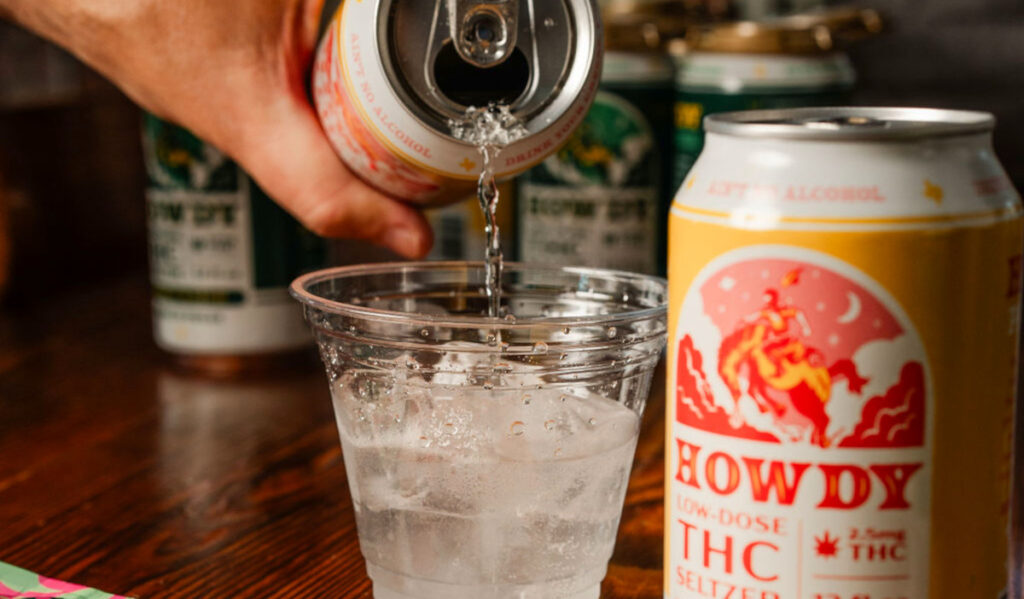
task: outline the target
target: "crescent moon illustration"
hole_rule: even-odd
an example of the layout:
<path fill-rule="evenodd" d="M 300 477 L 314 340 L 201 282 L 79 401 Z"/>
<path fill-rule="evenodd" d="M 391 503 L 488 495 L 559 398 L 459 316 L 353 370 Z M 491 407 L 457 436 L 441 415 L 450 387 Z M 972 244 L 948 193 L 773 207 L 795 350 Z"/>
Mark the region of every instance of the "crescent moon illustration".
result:
<path fill-rule="evenodd" d="M 846 313 L 840 316 L 836 321 L 842 324 L 848 324 L 854 321 L 860 315 L 862 307 L 860 298 L 855 292 L 847 292 L 849 307 Z"/>

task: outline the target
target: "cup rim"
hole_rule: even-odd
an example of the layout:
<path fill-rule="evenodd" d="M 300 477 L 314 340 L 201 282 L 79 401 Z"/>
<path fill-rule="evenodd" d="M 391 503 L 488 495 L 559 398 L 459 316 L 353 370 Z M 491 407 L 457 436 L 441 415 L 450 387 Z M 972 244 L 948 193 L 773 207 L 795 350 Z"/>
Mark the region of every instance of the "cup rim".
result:
<path fill-rule="evenodd" d="M 617 270 L 586 267 L 554 266 L 514 262 L 505 262 L 505 272 L 542 272 L 579 275 L 582 282 L 587 277 L 661 285 L 667 300 L 656 306 L 608 314 L 566 317 L 535 317 L 517 318 L 513 321 L 504 318 L 479 315 L 435 315 L 387 310 L 326 299 L 309 291 L 310 286 L 332 279 L 381 274 L 392 274 L 411 271 L 432 270 L 436 271 L 453 270 L 484 269 L 484 263 L 479 261 L 419 261 L 415 262 L 389 262 L 335 267 L 307 273 L 294 280 L 289 289 L 291 296 L 307 307 L 338 315 L 389 322 L 457 328 L 488 328 L 519 329 L 592 325 L 599 324 L 603 325 L 662 317 L 667 314 L 668 282 L 665 278 Z"/>

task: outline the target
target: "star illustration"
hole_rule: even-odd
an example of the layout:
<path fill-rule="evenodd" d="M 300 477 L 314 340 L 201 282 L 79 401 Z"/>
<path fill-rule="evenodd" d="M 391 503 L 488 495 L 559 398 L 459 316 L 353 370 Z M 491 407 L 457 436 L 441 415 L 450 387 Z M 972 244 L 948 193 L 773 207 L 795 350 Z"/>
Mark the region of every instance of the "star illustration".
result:
<path fill-rule="evenodd" d="M 458 165 L 464 168 L 468 172 L 473 170 L 476 166 L 476 163 L 471 160 L 467 157 Z"/>
<path fill-rule="evenodd" d="M 924 190 L 923 195 L 937 204 L 941 204 L 944 197 L 944 191 L 942 187 L 926 179 L 924 182 Z"/>
<path fill-rule="evenodd" d="M 838 538 L 832 538 L 827 530 L 822 537 L 816 537 L 814 538 L 816 545 L 815 550 L 818 556 L 824 558 L 830 558 L 837 557 L 838 553 Z"/>

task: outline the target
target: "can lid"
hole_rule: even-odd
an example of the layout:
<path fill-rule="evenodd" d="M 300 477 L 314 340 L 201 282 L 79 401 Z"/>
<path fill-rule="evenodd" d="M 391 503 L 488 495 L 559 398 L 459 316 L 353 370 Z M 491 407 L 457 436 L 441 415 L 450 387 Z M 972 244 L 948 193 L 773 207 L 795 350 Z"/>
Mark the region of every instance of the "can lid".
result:
<path fill-rule="evenodd" d="M 654 51 L 663 49 L 670 40 L 684 36 L 687 29 L 701 19 L 687 6 L 678 0 L 649 0 L 645 2 L 637 0 L 616 0 L 603 6 L 602 13 L 607 49 L 615 51 Z"/>
<path fill-rule="evenodd" d="M 748 21 L 708 24 L 688 29 L 684 38 L 675 41 L 671 48 L 674 53 L 689 51 L 776 54 L 803 54 L 828 52 L 843 44 L 868 37 L 882 31 L 882 18 L 876 10 L 840 7 L 831 9 L 813 11 L 765 21 Z"/>
<path fill-rule="evenodd" d="M 774 54 L 803 54 L 827 52 L 833 50 L 834 44 L 830 30 L 825 25 L 817 25 L 809 28 L 792 26 L 778 21 L 772 22 L 741 21 L 729 23 L 705 25 L 689 29 L 681 44 L 677 43 L 672 46 L 673 53 L 696 51 L 711 52 Z"/>
<path fill-rule="evenodd" d="M 660 50 L 671 34 L 655 20 L 641 15 L 605 15 L 603 19 L 606 48 L 610 51 L 637 52 L 655 52 Z"/>
<path fill-rule="evenodd" d="M 705 130 L 711 133 L 740 137 L 771 139 L 791 139 L 817 141 L 871 141 L 904 140 L 973 134 L 991 132 L 996 121 L 992 114 L 984 112 L 923 108 L 873 107 L 822 107 L 807 108 L 745 111 L 714 114 L 705 118 Z"/>
<path fill-rule="evenodd" d="M 601 0 L 603 15 L 612 17 L 637 15 L 650 19 L 657 19 L 661 25 L 666 21 L 684 22 L 688 24 L 715 22 L 730 18 L 733 12 L 731 3 L 727 2 L 700 0 Z"/>
<path fill-rule="evenodd" d="M 873 9 L 848 6 L 841 6 L 829 8 L 820 8 L 797 14 L 791 15 L 778 20 L 782 23 L 796 28 L 811 29 L 820 26 L 827 27 L 833 39 L 843 42 L 850 42 L 855 41 L 879 34 L 884 29 L 884 22 L 880 13 Z"/>

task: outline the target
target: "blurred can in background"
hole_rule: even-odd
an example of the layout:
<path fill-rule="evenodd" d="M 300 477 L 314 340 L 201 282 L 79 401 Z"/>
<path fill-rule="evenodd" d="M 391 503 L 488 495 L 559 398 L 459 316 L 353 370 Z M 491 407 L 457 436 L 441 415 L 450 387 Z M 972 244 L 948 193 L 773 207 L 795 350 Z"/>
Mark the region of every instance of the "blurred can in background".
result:
<path fill-rule="evenodd" d="M 519 259 L 524 262 L 610 268 L 652 274 L 663 270 L 661 242 L 671 195 L 673 70 L 672 60 L 657 48 L 658 36 L 644 24 L 621 18 L 606 21 L 607 50 L 599 91 L 584 121 L 561 149 L 519 179 L 518 204 Z"/>
<path fill-rule="evenodd" d="M 88 79 L 85 69 L 67 52 L 26 31 L 6 22 L 0 22 L 0 103 L 0 110 L 5 111 L 13 109 L 32 109 L 68 105 L 81 100 L 86 91 Z"/>
<path fill-rule="evenodd" d="M 670 50 L 677 61 L 675 118 L 676 140 L 675 188 L 679 185 L 700 154 L 704 142 L 703 117 L 714 113 L 739 110 L 812 106 L 836 106 L 848 104 L 856 80 L 854 68 L 847 55 L 836 47 L 838 41 L 851 41 L 879 31 L 882 24 L 877 12 L 869 10 L 835 9 L 759 22 L 726 22 L 691 28 L 684 38 L 670 41 Z"/>
<path fill-rule="evenodd" d="M 150 182 L 147 197 L 154 334 L 157 345 L 191 367 L 221 375 L 265 364 L 283 353 L 300 351 L 312 345 L 300 308 L 287 294 L 287 286 L 298 275 L 325 265 L 326 244 L 275 204 L 230 158 L 186 130 L 150 115 L 144 116 L 143 149 Z"/>
<path fill-rule="evenodd" d="M 809 108 L 716 114 L 707 119 L 708 143 L 672 206 L 670 229 L 670 292 L 666 459 L 666 598 L 677 599 L 711 596 L 710 588 L 734 588 L 737 595 L 778 599 L 869 598 L 946 599 L 998 597 L 1006 585 L 1012 436 L 1018 368 L 1022 259 L 1021 201 L 992 150 L 993 117 L 986 113 L 904 108 Z"/>

